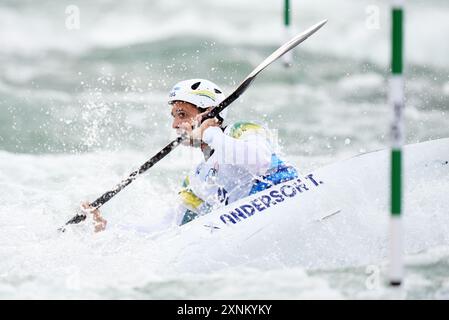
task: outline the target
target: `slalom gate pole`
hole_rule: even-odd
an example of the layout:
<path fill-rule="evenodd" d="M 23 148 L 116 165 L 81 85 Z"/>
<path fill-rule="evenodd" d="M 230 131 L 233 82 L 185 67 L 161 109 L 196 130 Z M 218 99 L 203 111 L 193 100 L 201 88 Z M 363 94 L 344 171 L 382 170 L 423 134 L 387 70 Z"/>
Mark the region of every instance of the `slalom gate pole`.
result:
<path fill-rule="evenodd" d="M 283 20 L 284 22 L 284 41 L 290 39 L 292 34 L 291 27 L 290 28 L 291 15 L 291 11 L 290 0 L 284 0 Z M 290 51 L 285 54 L 283 58 L 283 65 L 286 67 L 291 67 L 293 58 L 292 51 Z"/>
<path fill-rule="evenodd" d="M 401 215 L 402 211 L 402 164 L 403 160 L 402 153 L 402 147 L 404 143 L 404 89 L 403 66 L 403 20 L 404 16 L 403 11 L 404 0 L 393 0 L 391 12 L 391 62 L 390 95 L 390 102 L 393 108 L 393 117 L 391 125 L 391 199 L 390 232 L 389 282 L 390 286 L 400 286 L 403 280 L 403 236 Z"/>

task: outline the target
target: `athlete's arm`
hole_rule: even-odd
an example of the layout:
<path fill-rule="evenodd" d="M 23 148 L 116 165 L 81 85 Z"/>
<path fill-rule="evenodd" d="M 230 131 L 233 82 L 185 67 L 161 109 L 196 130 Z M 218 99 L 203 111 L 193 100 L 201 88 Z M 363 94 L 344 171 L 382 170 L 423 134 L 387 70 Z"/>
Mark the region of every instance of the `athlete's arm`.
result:
<path fill-rule="evenodd" d="M 271 164 L 272 151 L 266 138 L 256 134 L 248 136 L 246 139 L 237 139 L 225 134 L 220 127 L 210 126 L 205 129 L 202 136 L 202 140 L 210 146 L 217 153 L 216 160 L 220 163 L 245 166 L 252 174 L 259 175 L 263 175 L 270 166 Z"/>

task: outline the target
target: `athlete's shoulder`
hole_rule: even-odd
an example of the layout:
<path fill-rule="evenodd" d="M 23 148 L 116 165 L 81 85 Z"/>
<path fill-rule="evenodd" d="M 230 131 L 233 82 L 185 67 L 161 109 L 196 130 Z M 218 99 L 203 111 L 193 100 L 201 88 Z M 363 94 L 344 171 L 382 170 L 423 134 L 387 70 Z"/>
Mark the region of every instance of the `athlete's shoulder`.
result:
<path fill-rule="evenodd" d="M 261 135 L 268 136 L 269 132 L 266 126 L 259 122 L 255 121 L 236 121 L 226 127 L 224 133 L 236 139 L 244 139 L 251 135 Z"/>

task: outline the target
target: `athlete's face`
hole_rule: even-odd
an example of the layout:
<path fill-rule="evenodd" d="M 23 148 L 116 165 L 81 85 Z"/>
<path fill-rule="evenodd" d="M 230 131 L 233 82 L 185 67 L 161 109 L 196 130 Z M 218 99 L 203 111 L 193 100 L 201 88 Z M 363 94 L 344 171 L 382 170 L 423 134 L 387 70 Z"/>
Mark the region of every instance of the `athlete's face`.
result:
<path fill-rule="evenodd" d="M 177 101 L 172 104 L 172 109 L 171 114 L 173 118 L 172 128 L 174 129 L 178 129 L 180 127 L 181 123 L 187 123 L 192 124 L 194 120 L 194 119 L 200 112 L 194 105 L 187 102 L 179 101 Z"/>

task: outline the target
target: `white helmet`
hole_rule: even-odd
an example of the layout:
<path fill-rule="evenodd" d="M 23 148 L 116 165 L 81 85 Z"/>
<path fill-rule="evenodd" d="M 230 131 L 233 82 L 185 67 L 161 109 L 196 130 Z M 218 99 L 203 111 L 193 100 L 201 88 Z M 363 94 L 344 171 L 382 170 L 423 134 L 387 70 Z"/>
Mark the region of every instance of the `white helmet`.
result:
<path fill-rule="evenodd" d="M 179 82 L 170 91 L 168 103 L 172 104 L 176 101 L 184 101 L 192 104 L 200 108 L 206 108 L 216 106 L 220 104 L 224 100 L 225 96 L 222 90 L 215 84 L 209 80 L 201 79 L 190 79 Z M 225 119 L 226 115 L 226 109 L 219 113 L 221 118 Z"/>

